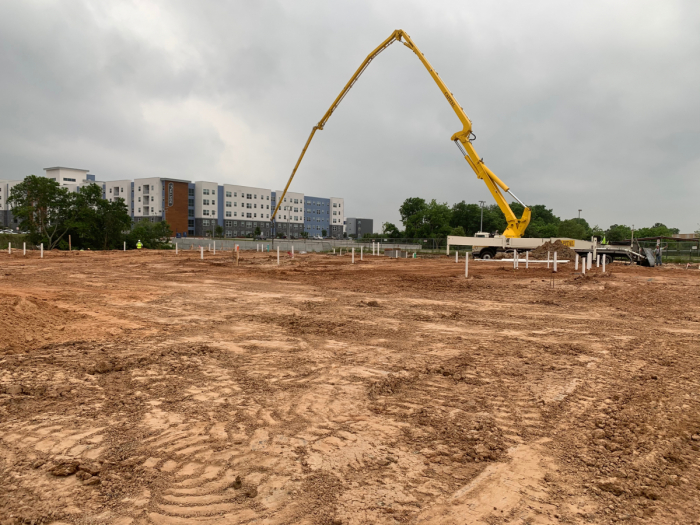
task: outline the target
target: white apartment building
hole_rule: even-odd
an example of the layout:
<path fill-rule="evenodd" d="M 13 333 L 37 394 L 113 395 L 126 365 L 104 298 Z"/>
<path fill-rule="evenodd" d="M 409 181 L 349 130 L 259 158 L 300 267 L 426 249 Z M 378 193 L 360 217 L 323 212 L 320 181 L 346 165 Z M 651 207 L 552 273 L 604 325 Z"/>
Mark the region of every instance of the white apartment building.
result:
<path fill-rule="evenodd" d="M 132 190 L 132 180 L 117 180 L 115 181 L 108 181 L 104 183 L 104 191 L 105 197 L 108 201 L 113 202 L 119 198 L 123 199 L 130 214 L 133 216 L 134 210 L 132 198 L 133 197 Z"/>
<path fill-rule="evenodd" d="M 269 221 L 270 214 L 271 194 L 271 190 L 267 189 L 227 184 L 223 184 L 224 200 L 224 220 L 237 219 L 258 220 L 256 221 L 265 220 Z"/>
<path fill-rule="evenodd" d="M 229 237 L 244 236 L 255 233 L 258 229 L 263 236 L 270 236 L 270 220 L 272 196 L 271 190 L 262 188 L 228 184 L 224 184 L 221 188 L 223 195 L 223 216 L 224 236 Z"/>
<path fill-rule="evenodd" d="M 219 187 L 217 183 L 202 181 L 195 181 L 195 235 L 198 236 L 204 236 L 209 231 L 214 232 L 219 223 Z"/>
<path fill-rule="evenodd" d="M 279 207 L 279 209 L 275 218 L 277 234 L 283 234 L 293 238 L 299 237 L 304 230 L 304 194 L 302 193 L 288 191 Z M 281 197 L 283 193 L 282 189 L 275 192 L 276 197 Z"/>
<path fill-rule="evenodd" d="M 24 181 L 21 180 L 6 180 L 0 182 L 0 225 L 4 227 L 16 229 L 18 224 L 12 214 L 12 207 L 6 203 L 8 198 L 9 198 L 12 188 Z"/>
<path fill-rule="evenodd" d="M 164 208 L 164 192 L 163 183 L 161 178 L 144 178 L 140 179 L 134 179 L 133 204 L 133 216 L 135 220 L 148 219 L 155 223 L 162 219 Z"/>
<path fill-rule="evenodd" d="M 330 197 L 330 237 L 343 238 L 345 231 L 345 218 L 344 199 L 340 198 Z"/>
<path fill-rule="evenodd" d="M 45 174 L 46 177 L 56 181 L 62 186 L 77 186 L 85 183 L 88 179 L 89 170 L 61 167 L 53 167 L 51 168 L 44 168 Z M 94 176 L 91 181 L 94 181 Z"/>

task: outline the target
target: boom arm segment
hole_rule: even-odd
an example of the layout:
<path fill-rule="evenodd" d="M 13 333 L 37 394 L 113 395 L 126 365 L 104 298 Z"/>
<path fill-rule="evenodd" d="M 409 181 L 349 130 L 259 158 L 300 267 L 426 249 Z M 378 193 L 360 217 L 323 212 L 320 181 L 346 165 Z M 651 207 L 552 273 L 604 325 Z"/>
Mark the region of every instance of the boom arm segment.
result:
<path fill-rule="evenodd" d="M 484 164 L 483 159 L 479 158 L 471 142 L 475 138 L 472 132 L 472 123 L 447 86 L 411 39 L 409 35 L 402 30 L 395 30 L 389 37 L 367 56 L 319 122 L 312 130 L 292 172 L 283 193 L 279 198 L 271 219 L 274 220 L 294 176 L 317 130 L 323 130 L 326 123 L 332 114 L 358 79 L 374 58 L 394 42 L 399 41 L 414 52 L 438 86 L 462 123 L 464 129 L 456 133 L 451 138 L 458 146 L 463 155 L 478 177 L 484 181 L 499 207 L 505 216 L 508 226 L 504 233 L 505 237 L 521 237 L 530 222 L 530 208 L 524 205 L 496 175 Z M 505 198 L 501 190 L 507 192 L 524 206 L 523 216 L 518 220 Z"/>

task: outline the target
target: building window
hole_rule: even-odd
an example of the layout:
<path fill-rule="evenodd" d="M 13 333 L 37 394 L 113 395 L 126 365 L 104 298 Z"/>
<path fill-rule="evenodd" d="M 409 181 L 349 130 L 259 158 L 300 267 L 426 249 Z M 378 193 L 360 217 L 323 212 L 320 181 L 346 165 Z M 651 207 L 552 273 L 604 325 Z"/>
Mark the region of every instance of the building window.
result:
<path fill-rule="evenodd" d="M 226 227 L 231 227 L 233 221 L 228 220 L 224 222 Z"/>
<path fill-rule="evenodd" d="M 154 209 L 152 206 L 151 208 L 151 213 L 155 212 L 154 211 Z"/>
<path fill-rule="evenodd" d="M 233 195 L 235 197 L 237 197 L 237 192 L 234 192 Z"/>
<path fill-rule="evenodd" d="M 203 205 L 207 206 L 208 204 L 209 206 L 209 200 L 207 199 L 203 199 Z"/>
<path fill-rule="evenodd" d="M 230 191 L 226 191 L 226 195 L 224 195 L 228 198 L 230 198 L 232 196 L 232 192 Z"/>
<path fill-rule="evenodd" d="M 189 198 L 188 201 L 188 206 L 193 207 L 195 206 L 195 199 L 193 198 Z"/>
<path fill-rule="evenodd" d="M 226 201 L 225 204 L 226 207 L 232 207 L 232 202 L 230 201 Z"/>
<path fill-rule="evenodd" d="M 213 207 L 216 203 L 214 202 L 216 201 L 212 199 L 211 203 Z"/>
<path fill-rule="evenodd" d="M 258 200 L 257 199 L 257 194 L 254 194 L 254 199 Z"/>
<path fill-rule="evenodd" d="M 195 221 L 193 220 L 188 220 L 188 227 L 190 228 L 194 228 L 195 224 Z"/>
<path fill-rule="evenodd" d="M 230 211 L 226 211 L 225 214 L 226 217 L 230 217 L 232 216 Z"/>
<path fill-rule="evenodd" d="M 138 208 L 138 213 L 141 213 L 141 208 Z"/>
<path fill-rule="evenodd" d="M 202 215 L 205 216 L 209 216 L 209 210 L 202 210 Z"/>
<path fill-rule="evenodd" d="M 141 202 L 141 198 L 139 195 L 138 200 L 138 202 Z"/>
<path fill-rule="evenodd" d="M 188 196 L 193 197 L 195 196 L 195 190 L 193 188 L 189 188 L 188 191 Z"/>
<path fill-rule="evenodd" d="M 205 226 L 209 226 L 209 220 L 206 219 L 202 221 L 204 227 Z"/>
<path fill-rule="evenodd" d="M 251 203 L 246 203 L 246 208 L 251 209 L 252 207 Z"/>
<path fill-rule="evenodd" d="M 237 212 L 234 212 L 234 216 L 237 216 Z"/>
<path fill-rule="evenodd" d="M 215 216 L 216 215 L 216 211 L 214 210 L 212 210 L 211 213 L 212 216 Z"/>
<path fill-rule="evenodd" d="M 250 200 L 251 198 L 252 200 L 252 194 L 246 194 L 246 198 Z"/>
<path fill-rule="evenodd" d="M 251 214 L 249 211 L 247 214 L 246 212 L 246 217 L 249 218 L 251 218 Z"/>
<path fill-rule="evenodd" d="M 210 195 L 210 193 L 209 189 L 203 189 L 202 192 L 203 195 Z"/>
<path fill-rule="evenodd" d="M 194 217 L 194 210 L 190 209 L 189 211 L 188 209 L 188 217 Z"/>
<path fill-rule="evenodd" d="M 269 218 L 269 214 L 268 215 L 267 213 L 266 218 Z"/>
<path fill-rule="evenodd" d="M 268 200 L 270 200 L 270 196 L 268 196 L 270 195 L 266 196 L 266 200 L 270 201 Z"/>

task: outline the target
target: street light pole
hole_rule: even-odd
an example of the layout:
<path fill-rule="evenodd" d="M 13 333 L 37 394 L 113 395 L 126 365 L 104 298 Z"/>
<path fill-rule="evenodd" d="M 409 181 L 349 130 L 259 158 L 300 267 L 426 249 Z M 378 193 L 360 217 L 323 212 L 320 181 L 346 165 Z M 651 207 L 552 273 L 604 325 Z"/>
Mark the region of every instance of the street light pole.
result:
<path fill-rule="evenodd" d="M 581 217 L 581 213 L 582 209 L 579 209 L 578 212 L 578 219 L 582 218 Z"/>
<path fill-rule="evenodd" d="M 485 203 L 486 202 L 482 200 L 478 202 L 481 204 L 481 217 L 480 228 L 480 232 L 483 232 L 483 210 Z"/>

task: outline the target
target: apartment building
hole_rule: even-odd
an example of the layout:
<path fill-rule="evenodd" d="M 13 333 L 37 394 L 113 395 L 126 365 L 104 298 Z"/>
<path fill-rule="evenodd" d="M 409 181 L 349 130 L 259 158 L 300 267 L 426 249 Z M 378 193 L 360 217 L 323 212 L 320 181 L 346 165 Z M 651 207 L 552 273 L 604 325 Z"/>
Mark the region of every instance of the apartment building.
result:
<path fill-rule="evenodd" d="M 0 226 L 7 228 L 17 229 L 18 225 L 18 220 L 12 215 L 12 207 L 7 203 L 7 199 L 9 198 L 12 188 L 22 182 L 21 180 L 5 180 L 0 182 Z"/>
<path fill-rule="evenodd" d="M 346 218 L 346 230 L 347 236 L 359 239 L 363 237 L 366 234 L 373 234 L 373 219 L 365 218 Z"/>
<path fill-rule="evenodd" d="M 119 199 L 123 199 L 132 217 L 134 212 L 133 199 L 134 183 L 130 180 L 117 180 L 115 181 L 109 181 L 104 183 L 104 198 L 111 202 L 114 202 Z"/>
<path fill-rule="evenodd" d="M 330 197 L 330 209 L 331 213 L 330 218 L 330 229 L 329 236 L 336 238 L 343 238 L 345 233 L 344 199 L 340 198 Z"/>
<path fill-rule="evenodd" d="M 321 236 L 328 236 L 330 233 L 330 216 L 331 204 L 329 198 L 325 198 L 309 196 L 305 196 L 305 215 L 304 230 L 310 237 Z"/>
<path fill-rule="evenodd" d="M 237 237 L 255 233 L 259 229 L 261 235 L 268 236 L 272 235 L 270 219 L 272 202 L 272 191 L 268 189 L 228 184 L 219 187 L 223 193 L 222 206 L 224 237 Z"/>
<path fill-rule="evenodd" d="M 147 221 L 152 222 L 167 221 L 176 235 L 203 236 L 213 234 L 220 225 L 223 229 L 225 237 L 243 237 L 254 234 L 258 229 L 263 236 L 273 236 L 279 233 L 297 239 L 304 232 L 311 236 L 325 235 L 342 238 L 345 232 L 344 215 L 344 200 L 340 198 L 305 197 L 304 193 L 288 192 L 273 223 L 269 220 L 276 205 L 276 196 L 283 193 L 263 188 L 203 181 L 192 182 L 185 180 L 157 177 L 117 180 L 105 182 L 97 181 L 94 174 L 88 174 L 89 170 L 63 167 L 44 168 L 48 178 L 73 191 L 88 183 L 98 184 L 102 189 L 103 198 L 113 202 L 120 198 L 124 200 L 128 211 L 134 221 Z M 22 181 L 0 181 L 0 225 L 7 227 L 12 224 L 16 224 L 6 203 L 11 188 Z"/>
<path fill-rule="evenodd" d="M 298 238 L 304 230 L 304 194 L 302 193 L 288 191 L 285 196 L 282 202 L 275 218 L 275 223 L 273 231 L 273 235 L 283 234 L 290 238 Z M 272 193 L 272 200 L 271 205 L 273 210 L 277 203 L 277 196 L 282 196 L 283 192 L 281 189 Z"/>

